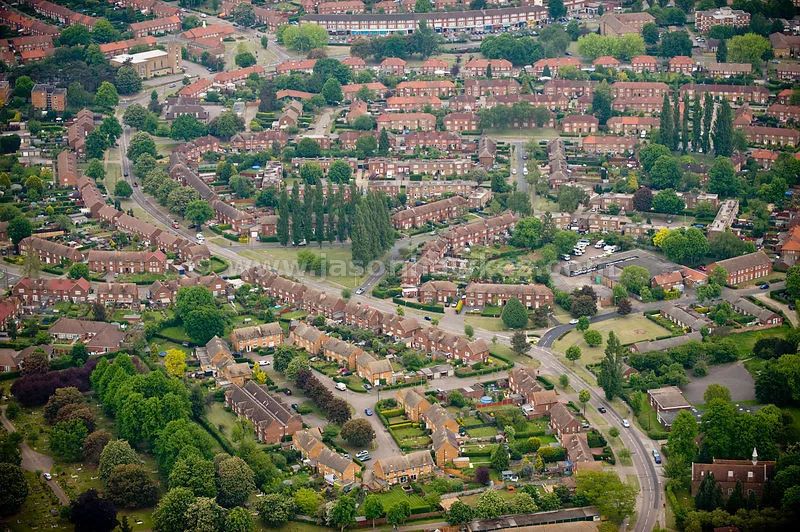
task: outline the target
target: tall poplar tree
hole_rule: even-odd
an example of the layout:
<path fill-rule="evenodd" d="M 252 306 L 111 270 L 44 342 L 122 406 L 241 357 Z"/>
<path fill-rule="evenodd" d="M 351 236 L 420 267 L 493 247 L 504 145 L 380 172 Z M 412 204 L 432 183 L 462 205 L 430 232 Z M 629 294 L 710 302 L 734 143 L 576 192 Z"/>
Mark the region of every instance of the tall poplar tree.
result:
<path fill-rule="evenodd" d="M 669 97 L 665 92 L 663 99 L 662 110 L 660 116 L 660 121 L 659 136 L 662 143 L 672 149 L 673 129 L 673 115 L 670 104 Z"/>
<path fill-rule="evenodd" d="M 695 95 L 694 99 L 692 117 L 692 147 L 693 151 L 697 152 L 701 146 L 702 130 L 702 109 L 699 95 Z"/>
<path fill-rule="evenodd" d="M 281 192 L 278 205 L 278 217 L 276 230 L 278 239 L 281 245 L 286 246 L 289 240 L 289 234 L 290 212 L 288 194 L 285 188 Z"/>
<path fill-rule="evenodd" d="M 304 221 L 304 211 L 303 206 L 299 198 L 299 184 L 295 183 L 292 189 L 291 199 L 290 201 L 292 213 L 291 235 L 291 239 L 294 245 L 298 245 L 305 238 Z"/>
<path fill-rule="evenodd" d="M 688 147 L 690 138 L 689 129 L 689 124 L 690 102 L 689 98 L 688 93 L 685 93 L 683 100 L 683 109 L 681 133 L 682 151 L 684 153 L 688 152 Z"/>
<path fill-rule="evenodd" d="M 733 120 L 731 107 L 726 99 L 723 99 L 714 124 L 713 138 L 715 155 L 729 157 L 733 154 Z"/>
<path fill-rule="evenodd" d="M 711 147 L 710 142 L 710 136 L 712 125 L 714 110 L 714 102 L 710 93 L 706 93 L 705 95 L 703 107 L 703 128 L 701 142 L 702 148 L 704 153 L 708 153 Z"/>
<path fill-rule="evenodd" d="M 314 195 L 315 227 L 315 237 L 320 247 L 325 239 L 325 221 L 324 196 L 322 190 L 322 186 L 321 182 L 318 182 L 315 188 Z"/>
<path fill-rule="evenodd" d="M 672 150 L 676 150 L 679 148 L 680 140 L 681 125 L 680 108 L 679 91 L 676 90 L 673 94 L 673 127 L 672 146 Z"/>

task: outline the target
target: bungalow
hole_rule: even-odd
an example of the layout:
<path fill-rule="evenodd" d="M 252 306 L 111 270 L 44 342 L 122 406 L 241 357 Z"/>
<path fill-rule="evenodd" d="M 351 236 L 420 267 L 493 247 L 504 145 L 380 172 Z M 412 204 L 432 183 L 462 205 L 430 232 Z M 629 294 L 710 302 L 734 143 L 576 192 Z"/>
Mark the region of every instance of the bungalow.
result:
<path fill-rule="evenodd" d="M 665 427 L 669 428 L 677 415 L 682 410 L 691 410 L 692 406 L 685 398 L 679 388 L 675 386 L 669 386 L 660 388 L 647 390 L 650 406 L 654 408 L 658 419 Z"/>
<path fill-rule="evenodd" d="M 47 330 L 55 344 L 73 344 L 77 342 L 84 343 L 90 355 L 95 355 L 109 353 L 119 350 L 125 338 L 125 333 L 119 329 L 118 324 L 61 317 Z"/>
<path fill-rule="evenodd" d="M 778 326 L 783 323 L 783 319 L 778 313 L 754 303 L 748 299 L 743 297 L 738 297 L 732 304 L 732 308 L 736 311 L 745 315 L 752 316 L 759 325 L 770 326 Z"/>

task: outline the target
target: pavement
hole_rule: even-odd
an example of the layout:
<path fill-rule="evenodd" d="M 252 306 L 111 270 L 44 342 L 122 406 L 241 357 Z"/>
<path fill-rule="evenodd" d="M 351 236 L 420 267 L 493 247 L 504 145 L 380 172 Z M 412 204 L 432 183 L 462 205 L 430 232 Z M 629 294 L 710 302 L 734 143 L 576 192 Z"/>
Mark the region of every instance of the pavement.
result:
<path fill-rule="evenodd" d="M 53 467 L 53 461 L 51 457 L 33 450 L 24 440 L 20 444 L 20 448 L 22 459 L 21 467 L 25 470 L 37 473 L 49 473 Z M 44 481 L 53 492 L 63 506 L 69 505 L 71 501 L 63 489 L 54 479 Z M 11 421 L 6 416 L 6 406 L 2 406 L 0 410 L 0 421 L 5 429 L 9 432 L 16 432 L 16 428 Z"/>

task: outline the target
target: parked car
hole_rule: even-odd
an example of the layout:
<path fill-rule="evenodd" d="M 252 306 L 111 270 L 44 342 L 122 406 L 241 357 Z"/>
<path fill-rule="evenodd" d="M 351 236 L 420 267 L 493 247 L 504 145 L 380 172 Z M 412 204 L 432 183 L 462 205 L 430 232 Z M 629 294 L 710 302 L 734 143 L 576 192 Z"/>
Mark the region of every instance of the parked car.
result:
<path fill-rule="evenodd" d="M 427 321 L 432 321 L 432 318 L 429 316 L 424 316 L 424 319 Z"/>
<path fill-rule="evenodd" d="M 43 476 L 45 480 L 49 481 L 52 479 L 52 475 L 49 473 L 45 472 L 44 474 L 43 472 Z"/>
<path fill-rule="evenodd" d="M 764 283 L 759 286 L 760 289 L 765 290 L 770 288 L 770 284 L 768 283 Z"/>
<path fill-rule="evenodd" d="M 299 405 L 295 403 L 293 403 L 292 405 L 291 403 L 291 408 L 296 411 L 299 411 Z"/>
<path fill-rule="evenodd" d="M 292 393 L 291 389 L 286 388 L 283 392 L 285 395 L 290 396 L 292 395 Z"/>
<path fill-rule="evenodd" d="M 604 406 L 600 406 L 597 408 L 598 412 L 605 414 L 607 411 L 607 410 Z"/>
<path fill-rule="evenodd" d="M 575 325 L 580 321 L 576 318 L 574 318 L 569 321 L 570 326 L 571 325 Z"/>
<path fill-rule="evenodd" d="M 627 419 L 623 419 L 622 422 L 622 426 L 625 428 L 630 428 L 630 423 Z"/>
<path fill-rule="evenodd" d="M 363 386 L 365 390 L 371 390 L 373 386 L 368 383 L 364 383 Z"/>
<path fill-rule="evenodd" d="M 258 360 L 258 365 L 262 367 L 267 366 L 271 363 L 267 360 L 260 360 L 259 362 Z"/>
<path fill-rule="evenodd" d="M 371 416 L 373 415 L 373 411 L 369 408 L 366 408 L 364 411 L 366 416 Z"/>
<path fill-rule="evenodd" d="M 653 449 L 652 452 L 653 457 L 656 464 L 661 464 L 662 462 L 660 455 L 660 454 L 657 450 Z"/>

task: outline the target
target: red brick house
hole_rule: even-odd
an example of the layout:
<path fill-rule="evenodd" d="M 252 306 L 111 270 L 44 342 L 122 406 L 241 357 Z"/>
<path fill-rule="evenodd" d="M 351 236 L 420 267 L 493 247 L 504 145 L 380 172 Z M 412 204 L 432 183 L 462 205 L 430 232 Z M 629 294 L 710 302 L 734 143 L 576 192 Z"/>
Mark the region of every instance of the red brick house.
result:
<path fill-rule="evenodd" d="M 248 381 L 243 387 L 232 385 L 225 393 L 226 405 L 230 407 L 237 416 L 244 418 L 252 423 L 259 442 L 267 444 L 277 444 L 303 428 L 302 418 L 285 405 L 282 400 L 267 392 L 266 388 L 252 381 Z"/>
<path fill-rule="evenodd" d="M 599 127 L 599 120 L 595 117 L 591 115 L 567 115 L 562 121 L 562 131 L 564 134 L 579 135 L 581 136 L 596 133 Z"/>

